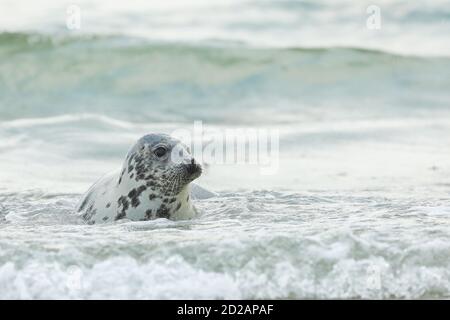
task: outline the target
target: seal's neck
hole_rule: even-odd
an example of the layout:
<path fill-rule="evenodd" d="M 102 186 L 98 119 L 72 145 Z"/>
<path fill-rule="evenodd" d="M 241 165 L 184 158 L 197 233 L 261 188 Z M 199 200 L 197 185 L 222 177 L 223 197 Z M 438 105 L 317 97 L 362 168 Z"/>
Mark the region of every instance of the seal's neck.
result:
<path fill-rule="evenodd" d="M 162 200 L 159 208 L 156 213 L 156 217 L 168 215 L 167 218 L 175 220 L 182 219 L 190 219 L 194 217 L 196 213 L 194 206 L 192 204 L 191 199 L 190 186 L 189 184 L 184 187 L 181 190 L 177 195 L 162 196 Z"/>
<path fill-rule="evenodd" d="M 164 218 L 176 220 L 179 219 L 189 219 L 194 217 L 196 213 L 191 201 L 190 186 L 188 183 L 176 194 L 160 188 L 160 183 L 152 178 L 142 178 L 136 175 L 136 171 L 133 169 L 129 171 L 124 167 L 120 173 L 116 186 L 117 197 L 125 197 L 130 205 L 130 214 L 136 220 L 149 220 L 159 218 Z"/>

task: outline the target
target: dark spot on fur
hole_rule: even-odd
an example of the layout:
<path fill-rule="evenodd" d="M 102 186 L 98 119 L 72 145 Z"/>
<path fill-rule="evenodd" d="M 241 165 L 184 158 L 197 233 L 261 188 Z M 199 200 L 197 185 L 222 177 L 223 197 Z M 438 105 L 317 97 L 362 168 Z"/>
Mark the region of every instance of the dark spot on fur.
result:
<path fill-rule="evenodd" d="M 186 201 L 188 202 L 190 198 L 190 196 L 188 194 Z"/>
<path fill-rule="evenodd" d="M 131 154 L 128 160 L 128 165 L 130 166 L 133 159 L 135 155 L 135 153 Z"/>
<path fill-rule="evenodd" d="M 81 204 L 78 211 L 79 212 L 85 209 L 86 206 L 91 197 L 92 193 L 88 193 Z"/>
<path fill-rule="evenodd" d="M 118 183 L 119 185 L 122 181 L 122 178 L 125 172 L 125 168 L 123 168 L 121 173 L 120 176 Z"/>
<path fill-rule="evenodd" d="M 128 197 L 131 198 L 135 197 L 137 193 L 137 191 L 135 188 L 133 189 L 128 193 Z"/>
<path fill-rule="evenodd" d="M 144 185 L 142 185 L 137 188 L 131 190 L 128 194 L 129 199 L 130 197 L 132 207 L 136 207 L 139 206 L 140 202 L 139 198 L 142 192 L 146 190 L 148 188 Z"/>
<path fill-rule="evenodd" d="M 149 200 L 152 200 L 156 198 L 156 195 L 154 194 L 150 194 L 149 196 Z"/>
<path fill-rule="evenodd" d="M 107 221 L 109 218 L 110 217 L 106 216 L 102 218 L 103 221 Z"/>
<path fill-rule="evenodd" d="M 140 200 L 136 197 L 131 199 L 131 203 L 132 207 L 136 208 L 136 207 L 140 205 Z"/>
<path fill-rule="evenodd" d="M 136 175 L 136 181 L 143 180 L 145 179 L 145 176 L 147 169 L 146 163 L 143 156 L 141 155 L 137 155 L 135 158 L 135 169 L 137 174 Z"/>
<path fill-rule="evenodd" d="M 172 203 L 176 201 L 176 198 L 174 197 L 172 198 L 171 198 L 169 203 Z"/>
<path fill-rule="evenodd" d="M 124 218 L 126 215 L 126 211 L 128 210 L 129 206 L 129 202 L 127 198 L 128 197 L 122 196 L 118 199 L 118 210 L 121 206 L 121 210 L 119 211 L 118 212 L 115 218 L 115 220 L 118 220 Z"/>
<path fill-rule="evenodd" d="M 178 211 L 181 207 L 181 203 L 178 203 L 177 207 L 176 207 L 175 211 Z"/>
<path fill-rule="evenodd" d="M 131 179 L 134 177 L 134 173 L 133 172 L 130 176 L 130 180 Z"/>
<path fill-rule="evenodd" d="M 106 205 L 106 208 L 108 208 L 112 205 L 111 204 L 109 201 Z"/>
<path fill-rule="evenodd" d="M 166 206 L 162 205 L 161 206 L 157 211 L 156 213 L 156 217 L 161 218 L 167 218 L 167 220 L 170 216 L 170 214 L 169 210 Z"/>
<path fill-rule="evenodd" d="M 138 173 L 136 176 L 136 181 L 143 180 L 145 180 L 145 174 L 141 172 L 142 173 Z"/>
<path fill-rule="evenodd" d="M 149 209 L 148 210 L 147 209 L 145 213 L 146 219 L 147 220 L 153 219 L 152 218 L 152 211 L 153 210 Z"/>
<path fill-rule="evenodd" d="M 89 222 L 96 213 L 97 209 L 94 209 L 95 202 L 94 202 L 90 204 L 90 205 L 82 216 L 84 220 L 88 221 Z"/>

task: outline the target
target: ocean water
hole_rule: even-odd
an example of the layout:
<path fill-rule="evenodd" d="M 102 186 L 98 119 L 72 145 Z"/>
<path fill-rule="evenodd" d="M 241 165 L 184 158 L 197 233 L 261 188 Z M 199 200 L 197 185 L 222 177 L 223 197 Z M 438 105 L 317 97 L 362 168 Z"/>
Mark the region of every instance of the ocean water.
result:
<path fill-rule="evenodd" d="M 174 299 L 217 298 L 221 299 L 382 298 L 450 298 L 450 37 L 450 1 L 378 1 L 381 14 L 381 29 L 371 30 L 366 27 L 368 1 L 218 1 L 135 1 L 132 5 L 111 1 L 75 1 L 81 10 L 81 29 L 69 30 L 66 26 L 66 4 L 47 0 L 36 3 L 0 0 L 0 299 Z M 87 226 L 73 211 L 83 192 L 102 175 L 119 167 L 132 143 L 147 132 L 171 133 L 178 128 L 192 128 L 195 121 L 201 121 L 207 131 L 241 128 L 260 128 L 279 131 L 279 167 L 274 175 L 262 175 L 259 166 L 209 163 L 198 183 L 218 195 L 195 201 L 200 216 L 190 221 L 159 220 L 143 222 L 122 221 L 101 225 Z"/>

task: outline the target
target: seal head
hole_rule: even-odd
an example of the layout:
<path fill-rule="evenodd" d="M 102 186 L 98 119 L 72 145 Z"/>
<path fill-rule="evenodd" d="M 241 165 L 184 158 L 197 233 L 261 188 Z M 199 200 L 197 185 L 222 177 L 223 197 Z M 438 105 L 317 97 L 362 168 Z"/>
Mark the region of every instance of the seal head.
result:
<path fill-rule="evenodd" d="M 202 171 L 201 167 L 190 154 L 189 149 L 178 140 L 166 135 L 149 134 L 141 138 L 133 147 L 128 154 L 126 161 L 123 166 L 121 176 L 118 182 L 120 184 L 123 177 L 127 175 L 137 183 L 144 182 L 147 187 L 166 196 L 170 196 L 178 194 L 184 186 L 200 176 Z"/>
<path fill-rule="evenodd" d="M 83 198 L 78 210 L 86 221 L 91 224 L 104 221 L 118 220 L 125 218 L 133 220 L 148 220 L 158 218 L 178 219 L 191 218 L 195 215 L 195 209 L 191 203 L 189 184 L 201 175 L 202 169 L 192 156 L 188 147 L 183 144 L 178 140 L 168 135 L 162 134 L 148 134 L 139 139 L 128 153 L 121 169 L 118 173 L 106 176 L 93 185 Z"/>

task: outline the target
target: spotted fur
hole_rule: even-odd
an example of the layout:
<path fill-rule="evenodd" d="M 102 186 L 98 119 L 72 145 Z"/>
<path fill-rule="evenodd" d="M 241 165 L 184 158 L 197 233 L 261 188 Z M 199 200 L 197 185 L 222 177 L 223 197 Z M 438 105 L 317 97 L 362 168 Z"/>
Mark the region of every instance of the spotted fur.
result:
<path fill-rule="evenodd" d="M 78 211 L 85 221 L 90 224 L 100 223 L 123 219 L 127 219 L 139 221 L 159 218 L 176 219 L 190 218 L 194 217 L 196 212 L 190 200 L 190 182 L 197 178 L 201 173 L 201 167 L 195 162 L 185 146 L 179 141 L 167 135 L 157 134 L 150 134 L 139 139 L 129 152 L 121 169 L 102 178 L 94 184 L 82 198 L 78 207 Z M 170 157 L 170 152 L 176 148 L 182 151 L 183 156 L 180 162 L 174 162 Z M 157 156 L 154 150 L 163 145 L 168 151 L 168 157 L 163 158 Z"/>

